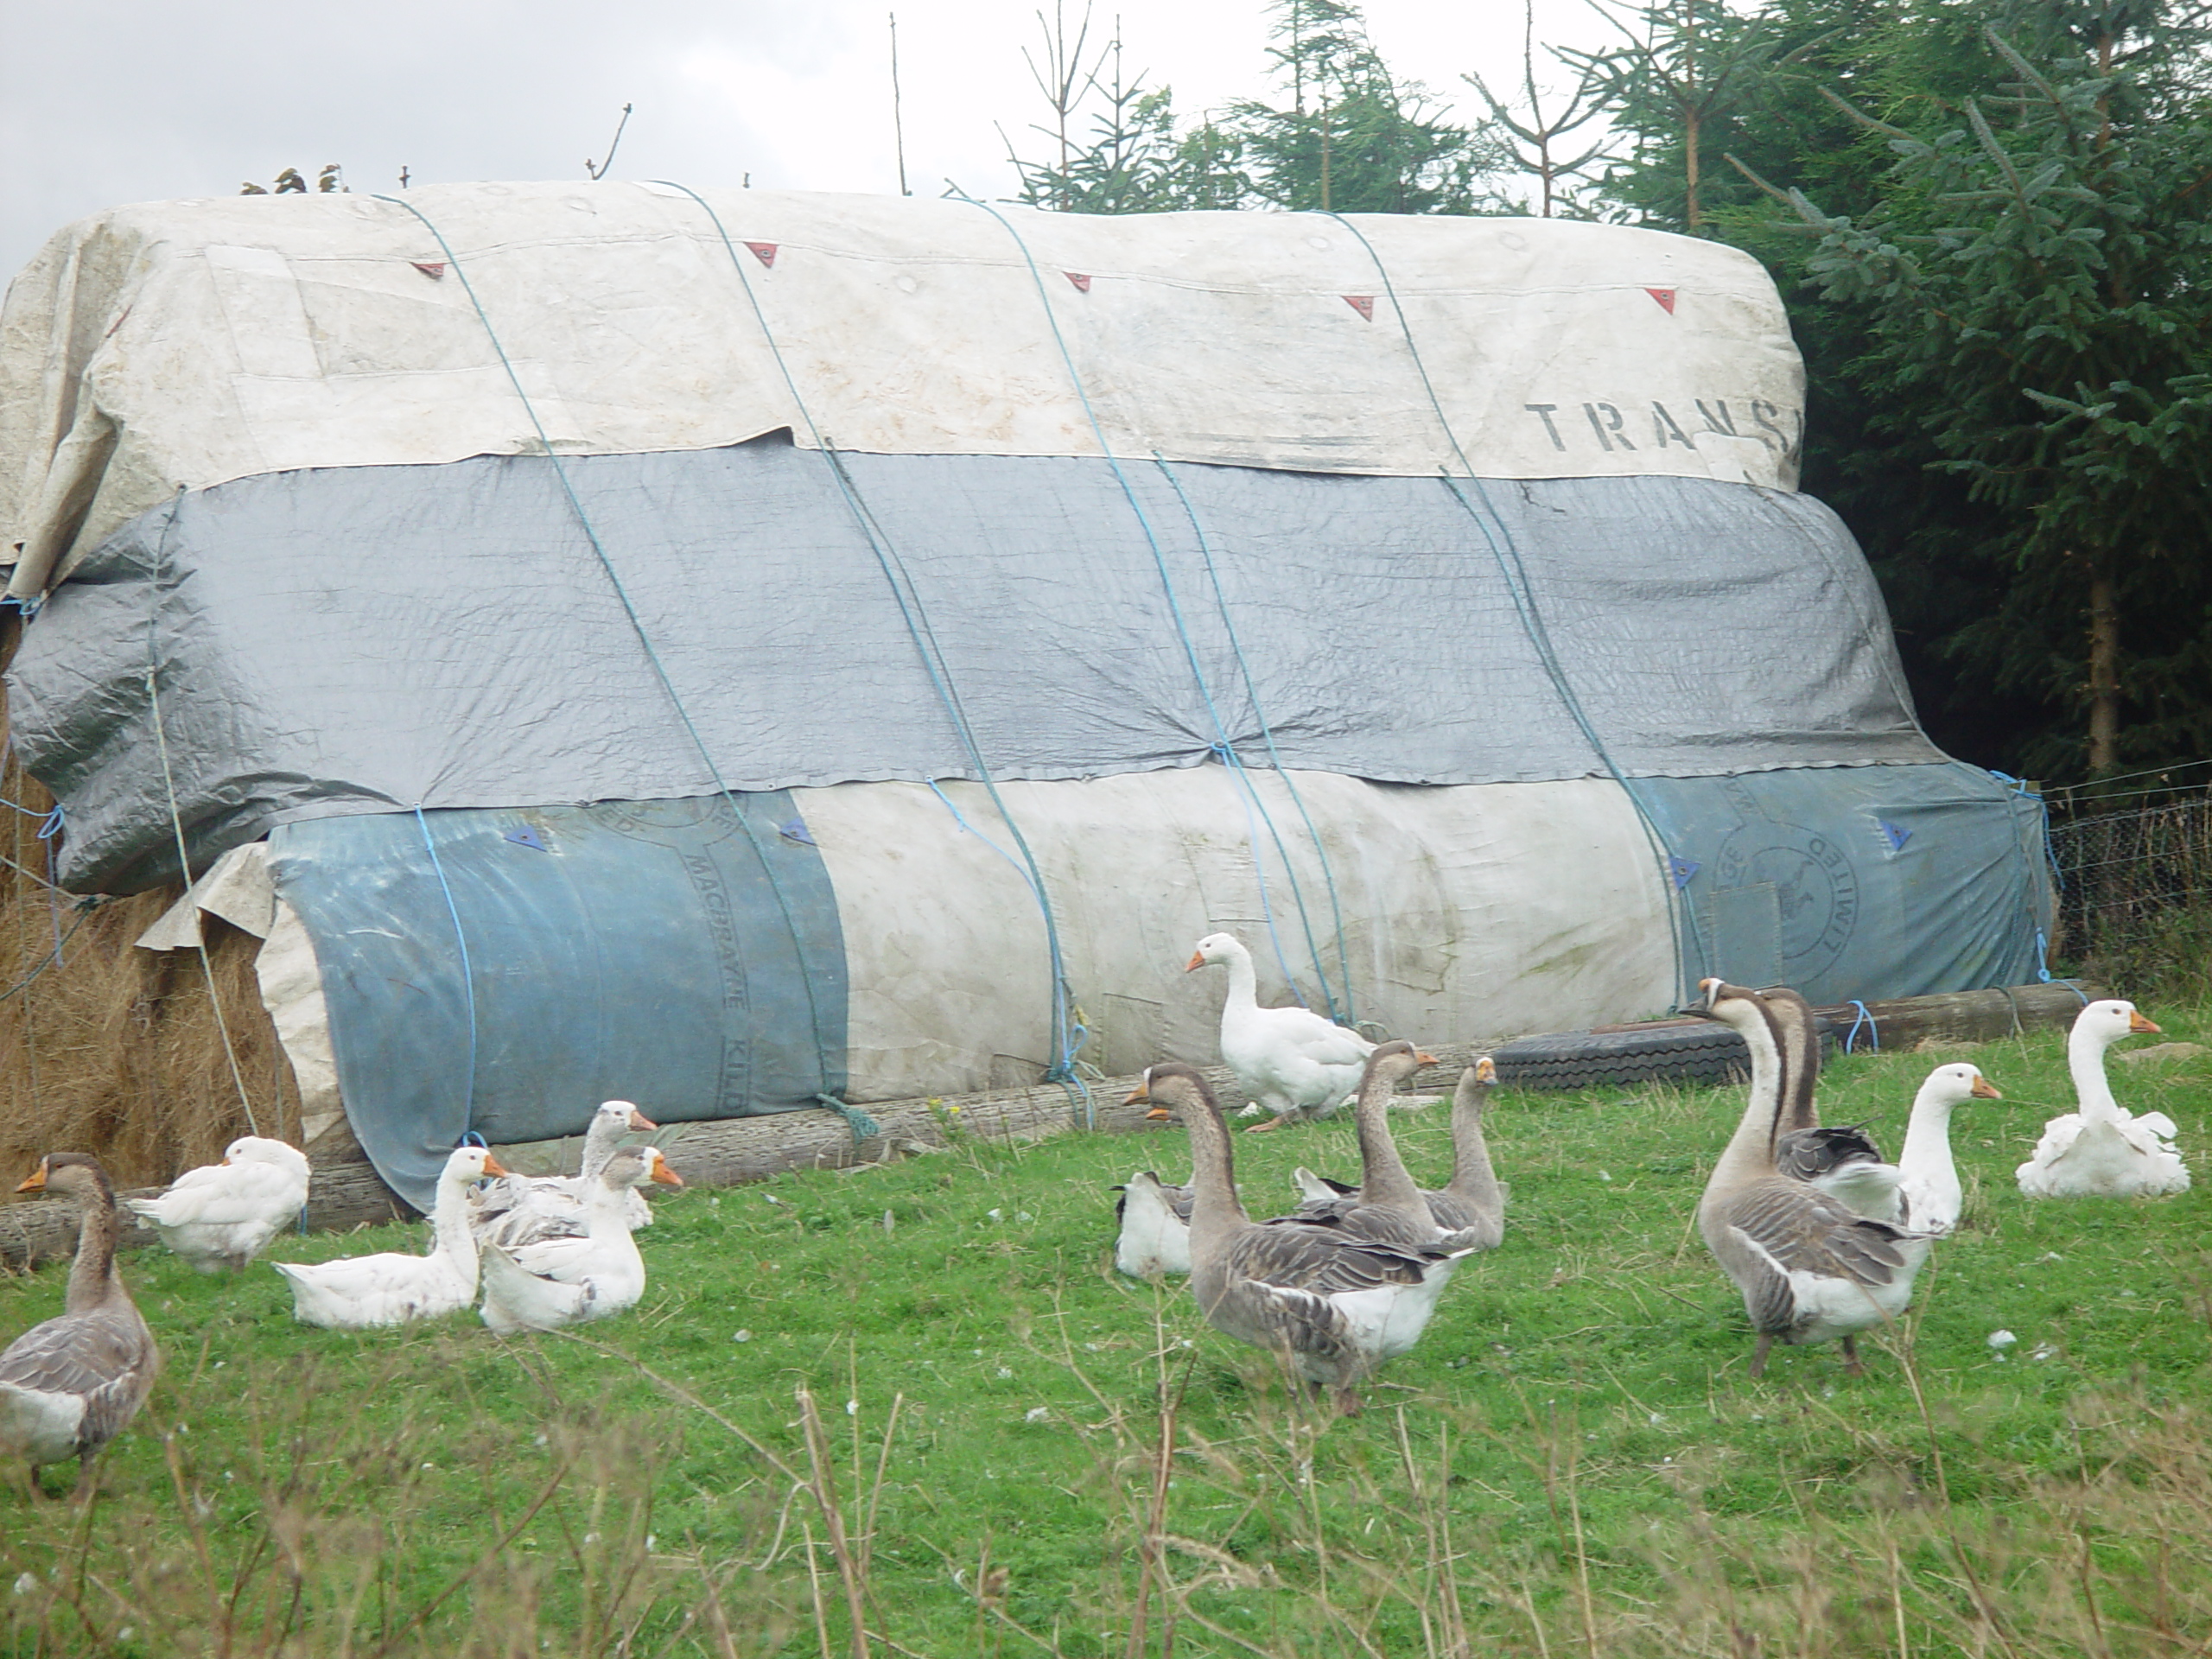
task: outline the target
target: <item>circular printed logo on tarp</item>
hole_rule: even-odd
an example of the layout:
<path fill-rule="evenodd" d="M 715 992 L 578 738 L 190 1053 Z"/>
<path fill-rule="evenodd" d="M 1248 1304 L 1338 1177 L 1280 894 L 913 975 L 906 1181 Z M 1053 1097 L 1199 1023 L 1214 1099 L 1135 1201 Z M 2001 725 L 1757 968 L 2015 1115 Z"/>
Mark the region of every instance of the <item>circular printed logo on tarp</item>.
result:
<path fill-rule="evenodd" d="M 1843 847 L 1830 835 L 1768 817 L 1748 791 L 1732 781 L 1726 789 L 1744 820 L 1723 842 L 1710 869 L 1713 888 L 1725 890 L 1758 886 L 1772 887 L 1777 895 L 1779 925 L 1778 950 L 1785 983 L 1802 984 L 1833 966 L 1853 937 L 1860 909 L 1859 880 Z"/>

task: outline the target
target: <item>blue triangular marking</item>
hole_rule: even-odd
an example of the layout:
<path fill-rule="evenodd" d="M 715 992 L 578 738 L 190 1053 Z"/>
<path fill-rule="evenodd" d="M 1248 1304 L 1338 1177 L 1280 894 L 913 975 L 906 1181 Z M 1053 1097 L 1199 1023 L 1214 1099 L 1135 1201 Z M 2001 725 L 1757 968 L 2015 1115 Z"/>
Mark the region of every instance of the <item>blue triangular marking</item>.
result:
<path fill-rule="evenodd" d="M 524 827 L 506 831 L 504 837 L 506 841 L 528 847 L 541 851 L 550 851 L 549 847 L 534 828 Z"/>
<path fill-rule="evenodd" d="M 1670 855 L 1668 861 L 1675 887 L 1679 890 L 1683 889 L 1702 867 L 1699 861 Z"/>
<path fill-rule="evenodd" d="M 803 819 L 795 818 L 780 828 L 779 834 L 787 839 L 803 844 L 812 846 L 817 844 Z"/>
<path fill-rule="evenodd" d="M 1892 853 L 1899 851 L 1910 838 L 1912 832 L 1885 820 L 1878 818 L 1876 823 L 1889 842 Z"/>

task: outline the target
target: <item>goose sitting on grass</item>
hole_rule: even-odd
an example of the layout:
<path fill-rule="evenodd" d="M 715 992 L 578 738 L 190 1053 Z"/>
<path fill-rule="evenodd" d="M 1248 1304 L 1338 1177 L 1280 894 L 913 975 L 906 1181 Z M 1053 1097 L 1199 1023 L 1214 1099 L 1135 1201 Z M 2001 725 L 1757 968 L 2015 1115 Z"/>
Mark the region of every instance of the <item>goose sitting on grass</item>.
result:
<path fill-rule="evenodd" d="M 86 1154 L 49 1154 L 16 1191 L 59 1192 L 76 1199 L 80 1211 L 79 1243 L 66 1289 L 65 1312 L 26 1331 L 0 1352 L 0 1458 L 28 1465 L 32 1491 L 38 1491 L 38 1469 L 74 1456 L 79 1461 L 76 1492 L 82 1498 L 92 1490 L 92 1459 L 143 1406 L 159 1369 L 159 1351 L 117 1270 L 118 1216 L 112 1185 L 99 1162 Z"/>
<path fill-rule="evenodd" d="M 1230 979 L 1221 1017 L 1219 1043 L 1222 1056 L 1251 1099 L 1252 1106 L 1276 1115 L 1247 1131 L 1254 1133 L 1274 1129 L 1285 1122 L 1325 1117 L 1340 1109 L 1358 1089 L 1366 1060 L 1376 1045 L 1363 1035 L 1303 1007 L 1265 1008 L 1256 1002 L 1256 971 L 1249 950 L 1231 934 L 1216 933 L 1199 940 L 1185 969 L 1192 972 L 1211 964 L 1226 964 Z"/>
<path fill-rule="evenodd" d="M 435 1317 L 467 1306 L 474 1299 L 478 1281 L 479 1247 L 468 1221 L 468 1190 L 476 1180 L 507 1173 L 486 1147 L 461 1147 L 451 1154 L 440 1177 L 433 1210 L 434 1248 L 425 1255 L 393 1252 L 336 1260 L 321 1264 L 271 1263 L 291 1283 L 296 1319 L 305 1323 L 334 1329 L 365 1329 Z"/>
<path fill-rule="evenodd" d="M 578 1176 L 531 1177 L 508 1173 L 472 1194 L 471 1224 L 481 1243 L 496 1243 L 511 1251 L 551 1236 L 582 1236 L 588 1231 L 587 1205 L 599 1177 L 626 1132 L 651 1132 L 660 1127 L 628 1101 L 608 1100 L 596 1109 L 585 1135 Z M 624 1211 L 632 1229 L 652 1224 L 652 1209 L 637 1190 L 625 1189 Z"/>
<path fill-rule="evenodd" d="M 510 1250 L 494 1243 L 485 1246 L 482 1274 L 486 1294 L 480 1318 L 493 1331 L 505 1335 L 521 1329 L 551 1330 L 614 1314 L 634 1306 L 643 1294 L 646 1272 L 627 1217 L 626 1199 L 648 1182 L 681 1187 L 683 1184 L 656 1147 L 618 1150 L 604 1165 L 592 1184 L 586 1207 L 589 1230 L 584 1236 L 552 1236 Z"/>
<path fill-rule="evenodd" d="M 1494 1173 L 1483 1128 L 1484 1115 L 1497 1079 L 1494 1062 L 1484 1055 L 1463 1071 L 1453 1097 L 1452 1122 L 1455 1154 L 1453 1177 L 1445 1188 L 1420 1192 L 1436 1227 L 1477 1249 L 1494 1249 L 1503 1240 L 1504 1196 Z M 1300 1166 L 1294 1174 L 1304 1199 L 1296 1214 L 1308 1219 L 1339 1215 L 1360 1196 L 1363 1189 L 1323 1178 Z"/>
<path fill-rule="evenodd" d="M 2068 1042 L 2069 1065 L 2077 1096 L 2078 1111 L 2050 1120 L 2031 1158 L 2016 1171 L 2019 1189 L 2029 1197 L 2152 1197 L 2182 1192 L 2190 1185 L 2189 1171 L 2172 1143 L 2177 1126 L 2164 1113 L 2132 1114 L 2117 1104 L 2106 1076 L 2106 1049 L 2133 1034 L 2158 1033 L 2160 1028 L 2125 1000 L 2106 1000 L 2087 1004 L 2077 1017 Z"/>
<path fill-rule="evenodd" d="M 1760 1376 L 1773 1344 L 1808 1344 L 1840 1338 L 1848 1371 L 1860 1372 L 1855 1334 L 1898 1316 L 1909 1303 L 1914 1280 L 1930 1248 L 1929 1240 L 1893 1224 L 1856 1214 L 1839 1201 L 1781 1171 L 1775 1156 L 1787 1113 L 1786 1091 L 1772 1085 L 1783 1077 L 1777 1029 L 1782 1021 L 1759 993 L 1709 979 L 1702 982 L 1703 1001 L 1692 1009 L 1727 1024 L 1745 1037 L 1755 1059 L 1754 1079 L 1740 1122 L 1714 1168 L 1696 1213 L 1700 1233 L 1721 1267 L 1740 1292 L 1758 1341 L 1748 1375 Z"/>
<path fill-rule="evenodd" d="M 306 1154 L 282 1141 L 248 1135 L 230 1143 L 220 1163 L 188 1170 L 156 1198 L 124 1199 L 128 1208 L 156 1226 L 168 1248 L 204 1274 L 245 1268 L 277 1232 L 296 1223 L 308 1196 L 311 1172 Z"/>
<path fill-rule="evenodd" d="M 1237 1199 L 1229 1129 L 1203 1077 L 1191 1067 L 1164 1062 L 1149 1069 L 1128 1100 L 1153 1102 L 1180 1116 L 1191 1137 L 1194 1169 L 1191 1236 L 1192 1292 L 1204 1317 L 1224 1334 L 1274 1353 L 1347 1412 L 1359 1409 L 1358 1386 L 1377 1366 L 1412 1347 L 1430 1318 L 1452 1267 L 1469 1250 L 1440 1245 L 1397 1246 L 1359 1238 L 1339 1226 L 1288 1218 L 1255 1224 Z"/>

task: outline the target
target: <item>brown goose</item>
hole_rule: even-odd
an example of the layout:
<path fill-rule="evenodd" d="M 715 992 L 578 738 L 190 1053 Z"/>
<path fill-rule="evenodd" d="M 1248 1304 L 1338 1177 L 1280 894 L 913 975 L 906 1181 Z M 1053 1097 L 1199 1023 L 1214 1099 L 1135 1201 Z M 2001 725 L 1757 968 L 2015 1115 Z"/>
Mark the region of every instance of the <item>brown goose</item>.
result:
<path fill-rule="evenodd" d="M 1452 1265 L 1469 1250 L 1438 1243 L 1402 1246 L 1357 1236 L 1338 1225 L 1288 1218 L 1257 1224 L 1246 1215 L 1236 1192 L 1229 1129 L 1203 1077 L 1188 1066 L 1166 1062 L 1148 1069 L 1129 1102 L 1154 1101 L 1180 1116 L 1190 1135 L 1194 1166 L 1191 1237 L 1192 1291 L 1204 1317 L 1223 1333 L 1277 1354 L 1348 1412 L 1360 1408 L 1356 1388 L 1376 1367 L 1410 1349 L 1427 1324 Z"/>
<path fill-rule="evenodd" d="M 99 1161 L 86 1154 L 58 1153 L 46 1158 L 16 1191 L 62 1192 L 77 1199 L 81 1215 L 79 1244 L 67 1286 L 64 1313 L 29 1329 L 0 1353 L 0 1456 L 28 1461 L 35 1491 L 40 1467 L 74 1456 L 79 1462 L 77 1494 L 90 1493 L 93 1458 L 143 1406 L 159 1369 L 159 1351 L 116 1269 L 117 1209 L 112 1185 Z"/>
<path fill-rule="evenodd" d="M 1453 1175 L 1445 1189 L 1419 1191 L 1431 1221 L 1456 1243 L 1478 1249 L 1495 1249 L 1503 1238 L 1503 1196 L 1491 1166 L 1482 1124 L 1489 1096 L 1497 1080 L 1494 1063 L 1485 1055 L 1464 1071 L 1454 1095 L 1452 1118 L 1455 1157 Z M 1346 1186 L 1300 1169 L 1296 1174 L 1306 1199 L 1295 1213 L 1303 1219 L 1335 1218 L 1357 1226 L 1354 1211 L 1361 1202 L 1363 1188 Z M 1377 1117 L 1382 1137 L 1389 1139 L 1387 1120 Z M 1429 1063 L 1427 1056 L 1415 1056 L 1416 1063 Z M 1381 1058 L 1387 1050 L 1379 1047 L 1374 1058 Z M 1388 1156 L 1396 1157 L 1394 1142 Z"/>
<path fill-rule="evenodd" d="M 1760 1376 L 1772 1344 L 1808 1344 L 1840 1338 L 1847 1370 L 1860 1371 L 1855 1333 L 1897 1317 L 1909 1302 L 1914 1278 L 1929 1249 L 1929 1241 L 1894 1225 L 1856 1214 L 1841 1203 L 1779 1169 L 1777 1144 L 1787 1127 L 1795 1054 L 1787 1033 L 1788 1016 L 1769 1007 L 1767 995 L 1709 979 L 1702 982 L 1703 1001 L 1691 1010 L 1726 1022 L 1745 1037 L 1753 1054 L 1755 1079 L 1742 1120 L 1713 1172 L 1697 1212 L 1700 1232 L 1722 1268 L 1738 1287 L 1758 1340 L 1749 1376 Z"/>

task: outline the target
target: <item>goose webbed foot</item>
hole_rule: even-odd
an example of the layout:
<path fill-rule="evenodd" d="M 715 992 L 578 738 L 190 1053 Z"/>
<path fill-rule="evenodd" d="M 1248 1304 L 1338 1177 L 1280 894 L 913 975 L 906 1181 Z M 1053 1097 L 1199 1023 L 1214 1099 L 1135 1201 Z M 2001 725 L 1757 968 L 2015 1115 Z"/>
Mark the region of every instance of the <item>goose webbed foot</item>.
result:
<path fill-rule="evenodd" d="M 1276 1129 L 1290 1121 L 1288 1115 L 1281 1115 L 1247 1127 L 1243 1132 L 1249 1134 L 1265 1133 Z"/>
<path fill-rule="evenodd" d="M 1747 1375 L 1750 1379 L 1756 1380 L 1762 1376 L 1775 1338 L 1770 1333 L 1762 1333 L 1759 1337 Z"/>
<path fill-rule="evenodd" d="M 1854 1336 L 1847 1335 L 1840 1339 L 1840 1347 L 1844 1361 L 1843 1368 L 1847 1374 L 1855 1376 L 1864 1376 L 1866 1370 L 1857 1351 Z"/>

